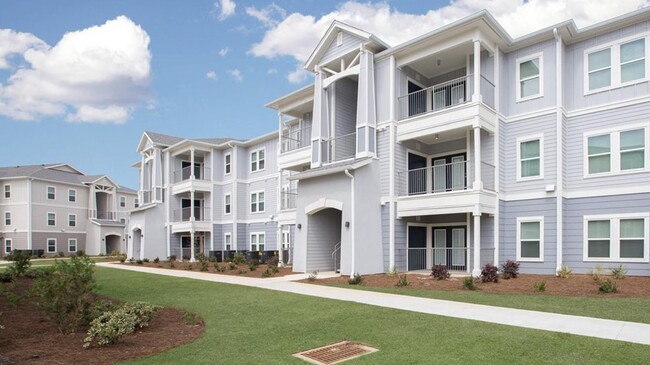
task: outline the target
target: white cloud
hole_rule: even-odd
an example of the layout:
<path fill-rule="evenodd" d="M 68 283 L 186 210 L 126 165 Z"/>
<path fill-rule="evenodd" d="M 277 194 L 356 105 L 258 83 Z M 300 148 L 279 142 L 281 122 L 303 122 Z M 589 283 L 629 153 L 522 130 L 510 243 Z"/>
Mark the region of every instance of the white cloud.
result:
<path fill-rule="evenodd" d="M 214 7 L 211 13 L 216 16 L 219 21 L 222 21 L 226 19 L 235 14 L 236 4 L 233 0 L 219 0 L 213 4 Z"/>
<path fill-rule="evenodd" d="M 396 45 L 484 9 L 488 10 L 504 27 L 511 35 L 515 37 L 573 18 L 580 28 L 639 8 L 648 4 L 647 0 L 505 0 L 501 1 L 483 0 L 456 0 L 445 6 L 420 15 L 403 13 L 391 8 L 388 3 L 364 3 L 349 1 L 343 3 L 335 10 L 319 17 L 298 13 L 289 14 L 282 21 L 271 23 L 262 40 L 252 46 L 249 52 L 255 56 L 270 58 L 281 56 L 289 56 L 302 63 L 306 61 L 316 45 L 333 20 L 337 20 L 370 32 L 391 45 Z"/>
<path fill-rule="evenodd" d="M 227 71 L 237 82 L 239 82 L 243 81 L 243 77 L 240 70 L 238 69 L 231 69 Z"/>
<path fill-rule="evenodd" d="M 245 9 L 246 14 L 256 19 L 261 22 L 264 26 L 269 27 L 275 26 L 286 17 L 286 10 L 274 3 L 271 4 L 263 8 L 247 7 Z"/>
<path fill-rule="evenodd" d="M 270 75 L 274 75 L 278 73 L 278 70 L 275 68 L 270 68 L 267 70 L 267 74 Z"/>
<path fill-rule="evenodd" d="M 294 71 L 289 72 L 287 75 L 287 79 L 290 83 L 297 84 L 301 83 L 306 79 L 309 74 L 309 72 L 308 71 L 304 69 L 304 67 L 302 63 L 298 63 Z"/>
<path fill-rule="evenodd" d="M 216 72 L 212 71 L 210 71 L 206 73 L 206 78 L 217 81 L 217 76 Z"/>
<path fill-rule="evenodd" d="M 103 24 L 78 31 L 66 33 L 58 43 L 51 48 L 44 44 L 37 42 L 23 53 L 24 60 L 30 66 L 19 69 L 10 76 L 6 84 L 0 86 L 0 114 L 19 120 L 34 120 L 46 117 L 67 115 L 69 121 L 97 122 L 104 123 L 109 122 L 122 123 L 126 121 L 133 107 L 149 98 L 150 65 L 151 55 L 148 46 L 151 39 L 143 29 L 124 16 L 120 16 Z"/>
<path fill-rule="evenodd" d="M 28 33 L 17 32 L 11 29 L 0 29 L 0 69 L 6 69 L 10 67 L 8 59 L 10 56 L 17 55 L 22 55 L 29 49 L 46 49 L 48 48 L 47 44 L 32 34 Z"/>
<path fill-rule="evenodd" d="M 218 52 L 219 56 L 224 57 L 230 52 L 230 48 L 228 47 L 227 47 L 220 49 Z"/>

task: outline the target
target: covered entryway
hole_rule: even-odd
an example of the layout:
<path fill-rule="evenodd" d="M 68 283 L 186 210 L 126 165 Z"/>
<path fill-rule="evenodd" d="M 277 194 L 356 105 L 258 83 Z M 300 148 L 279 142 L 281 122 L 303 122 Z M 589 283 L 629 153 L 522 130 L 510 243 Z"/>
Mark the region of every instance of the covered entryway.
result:
<path fill-rule="evenodd" d="M 191 240 L 191 235 L 182 235 L 181 238 L 181 244 L 182 260 L 189 260 L 192 258 L 191 251 L 192 247 Z M 194 240 L 194 256 L 195 258 L 197 253 L 204 252 L 204 236 L 200 235 L 195 235 Z"/>
<path fill-rule="evenodd" d="M 306 267 L 308 272 L 319 271 L 331 271 L 340 269 L 341 225 L 342 214 L 341 210 L 330 208 L 326 208 L 308 216 L 307 258 Z"/>
<path fill-rule="evenodd" d="M 439 225 L 411 223 L 408 226 L 408 244 L 407 267 L 409 271 L 422 270 L 429 270 L 435 265 L 445 265 L 449 271 L 466 271 L 468 267 L 467 233 L 467 229 L 466 225 L 442 226 Z"/>
<path fill-rule="evenodd" d="M 114 251 L 120 252 L 121 254 L 121 236 L 119 235 L 114 234 L 110 234 L 105 236 L 105 252 L 106 254 L 110 254 Z"/>
<path fill-rule="evenodd" d="M 142 233 L 141 229 L 137 228 L 136 227 L 133 231 L 132 238 L 133 236 L 132 243 L 132 249 L 133 253 L 132 258 L 136 258 L 137 259 L 141 258 L 141 247 Z"/>

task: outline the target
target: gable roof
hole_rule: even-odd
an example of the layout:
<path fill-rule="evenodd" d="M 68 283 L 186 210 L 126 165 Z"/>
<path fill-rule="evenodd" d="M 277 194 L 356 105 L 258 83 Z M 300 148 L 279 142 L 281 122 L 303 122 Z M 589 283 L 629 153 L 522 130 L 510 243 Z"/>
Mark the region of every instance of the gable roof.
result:
<path fill-rule="evenodd" d="M 116 188 L 130 190 L 130 189 L 121 187 L 106 175 L 85 175 L 77 169 L 68 164 L 60 163 L 54 164 L 48 164 L 4 167 L 0 167 L 0 179 L 19 178 L 31 178 L 39 180 L 51 181 L 65 183 L 75 185 L 86 185 L 102 179 L 106 179 L 112 183 Z"/>

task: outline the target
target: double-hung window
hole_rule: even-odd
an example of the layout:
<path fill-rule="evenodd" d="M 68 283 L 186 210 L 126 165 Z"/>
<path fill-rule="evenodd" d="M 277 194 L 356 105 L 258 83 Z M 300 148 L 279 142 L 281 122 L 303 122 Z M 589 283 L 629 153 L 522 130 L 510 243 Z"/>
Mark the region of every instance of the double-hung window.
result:
<path fill-rule="evenodd" d="M 534 179 L 543 177 L 543 136 L 541 135 L 534 136 L 517 139 L 517 180 L 523 180 Z"/>
<path fill-rule="evenodd" d="M 224 197 L 224 214 L 227 215 L 231 214 L 231 194 L 225 194 Z"/>
<path fill-rule="evenodd" d="M 645 145 L 647 137 L 648 127 L 642 127 L 633 129 L 621 130 L 617 130 L 601 133 L 585 134 L 586 142 L 586 156 L 585 167 L 586 175 L 593 175 L 611 173 L 619 173 L 631 171 L 644 170 L 646 167 L 646 149 Z"/>
<path fill-rule="evenodd" d="M 68 192 L 68 201 L 71 202 L 76 202 L 76 190 L 73 189 L 69 189 Z"/>
<path fill-rule="evenodd" d="M 517 101 L 521 101 L 543 96 L 543 55 L 540 53 L 516 60 L 517 67 L 516 71 L 517 83 Z"/>
<path fill-rule="evenodd" d="M 251 193 L 251 213 L 255 213 L 264 212 L 265 208 L 264 197 L 264 191 L 259 191 L 261 192 L 257 192 Z"/>
<path fill-rule="evenodd" d="M 68 217 L 68 226 L 71 227 L 76 227 L 76 215 L 74 214 L 69 214 Z"/>
<path fill-rule="evenodd" d="M 47 189 L 47 199 L 50 200 L 55 200 L 56 192 L 56 188 L 52 186 L 48 186 Z"/>
<path fill-rule="evenodd" d="M 10 226 L 12 223 L 12 219 L 11 212 L 6 211 L 5 214 L 4 220 L 5 226 Z"/>
<path fill-rule="evenodd" d="M 57 248 L 56 249 L 57 240 L 54 238 L 48 238 L 47 241 L 47 251 L 48 253 L 52 253 L 56 252 Z"/>
<path fill-rule="evenodd" d="M 77 240 L 75 239 L 69 239 L 68 242 L 68 252 L 77 252 Z"/>
<path fill-rule="evenodd" d="M 648 218 L 650 214 L 646 213 L 631 214 L 588 216 L 584 216 L 584 250 L 583 252 L 585 261 L 610 261 L 633 262 L 648 262 Z"/>
<path fill-rule="evenodd" d="M 251 172 L 260 171 L 260 170 L 264 170 L 265 164 L 265 151 L 264 149 L 260 149 L 251 153 Z"/>
<path fill-rule="evenodd" d="M 50 226 L 55 226 L 56 224 L 56 214 L 54 213 L 47 213 L 47 225 Z"/>
<path fill-rule="evenodd" d="M 4 187 L 4 198 L 7 199 L 11 198 L 11 186 L 9 184 L 5 184 Z"/>
<path fill-rule="evenodd" d="M 645 79 L 645 62 L 646 64 L 645 55 L 645 38 L 643 38 L 622 44 L 620 45 L 620 71 L 621 83 L 623 84 L 641 79 Z"/>
<path fill-rule="evenodd" d="M 126 197 L 124 196 L 120 196 L 119 199 L 119 203 L 120 207 L 124 208 L 125 206 L 126 208 Z"/>
<path fill-rule="evenodd" d="M 224 174 L 227 175 L 231 173 L 231 154 L 229 153 L 224 156 Z"/>
<path fill-rule="evenodd" d="M 11 254 L 12 250 L 12 240 L 10 239 L 5 239 L 5 254 Z"/>
<path fill-rule="evenodd" d="M 647 80 L 646 75 L 646 38 L 643 37 L 604 46 L 600 46 L 585 51 L 585 67 L 586 71 L 585 84 L 585 91 L 587 94 L 591 92 L 596 92 L 622 86 L 633 83 Z"/>
<path fill-rule="evenodd" d="M 250 250 L 253 251 L 264 251 L 265 243 L 265 234 L 263 233 L 251 233 L 250 240 Z"/>
<path fill-rule="evenodd" d="M 517 242 L 516 253 L 518 261 L 544 261 L 544 221 L 543 217 L 522 217 L 517 219 Z"/>
<path fill-rule="evenodd" d="M 232 234 L 229 232 L 224 234 L 224 248 L 227 252 L 228 251 L 232 250 Z"/>

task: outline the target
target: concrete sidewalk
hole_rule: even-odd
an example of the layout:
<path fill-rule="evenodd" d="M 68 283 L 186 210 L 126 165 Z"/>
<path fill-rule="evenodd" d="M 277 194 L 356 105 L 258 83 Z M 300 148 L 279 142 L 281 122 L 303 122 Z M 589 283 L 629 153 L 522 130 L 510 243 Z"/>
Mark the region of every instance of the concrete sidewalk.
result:
<path fill-rule="evenodd" d="M 97 266 L 215 282 L 239 285 L 350 302 L 444 316 L 549 331 L 650 345 L 650 324 L 646 324 L 533 311 L 417 297 L 300 283 L 294 281 L 306 278 L 307 274 L 300 274 L 264 279 L 251 278 L 210 273 L 152 268 L 138 266 L 118 265 L 114 263 L 98 263 Z M 336 275 L 332 274 L 319 274 L 319 278 Z"/>

